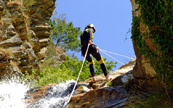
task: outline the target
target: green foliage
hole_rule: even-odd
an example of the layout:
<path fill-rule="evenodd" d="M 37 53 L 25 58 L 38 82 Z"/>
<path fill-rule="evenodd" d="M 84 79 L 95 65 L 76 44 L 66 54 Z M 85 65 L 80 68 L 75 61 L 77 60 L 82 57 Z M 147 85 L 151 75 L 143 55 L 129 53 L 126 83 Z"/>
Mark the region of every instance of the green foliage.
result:
<path fill-rule="evenodd" d="M 39 86 L 48 84 L 53 83 L 58 83 L 73 79 L 76 80 L 78 76 L 80 69 L 82 65 L 82 61 L 79 60 L 75 57 L 66 56 L 66 61 L 62 62 L 64 63 L 59 64 L 59 66 L 60 67 L 56 68 L 49 66 L 44 66 L 39 74 L 36 74 L 36 72 L 34 69 L 33 72 L 30 74 L 26 73 L 26 75 L 21 79 L 25 79 L 29 80 L 29 82 L 31 81 L 33 86 Z M 81 73 L 79 81 L 82 81 L 87 79 L 91 77 L 90 71 L 89 70 L 89 66 L 88 62 L 85 62 Z M 107 68 L 108 66 L 108 71 L 112 71 L 112 67 L 113 69 L 116 65 L 116 62 L 108 61 L 107 62 L 105 58 L 105 61 Z M 97 64 L 95 59 L 95 70 L 96 70 L 95 74 L 98 75 L 104 73 L 101 70 L 101 68 L 98 63 Z"/>
<path fill-rule="evenodd" d="M 73 71 L 73 76 L 75 76 L 77 78 L 78 75 L 81 67 L 82 65 L 82 61 L 80 61 L 75 57 L 71 57 L 67 56 L 66 59 L 67 60 L 63 62 L 60 66 L 61 67 L 59 68 L 64 67 L 68 68 Z M 86 61 L 84 64 L 80 77 L 80 81 L 85 80 L 91 77 L 90 71 L 89 68 L 89 63 Z M 112 71 L 113 68 L 117 66 L 115 65 L 117 62 L 110 61 L 106 61 L 106 59 L 105 59 L 104 58 L 107 69 L 109 72 Z M 103 74 L 103 73 L 100 66 L 98 62 L 94 59 L 95 71 L 95 75 L 98 75 Z"/>
<path fill-rule="evenodd" d="M 38 80 L 39 78 L 38 83 L 38 85 L 46 85 L 52 83 L 58 83 L 63 82 L 67 80 L 70 80 L 75 78 L 72 74 L 71 70 L 67 68 L 63 67 L 56 69 L 58 68 L 49 67 L 45 67 L 47 68 L 43 68 L 42 71 L 41 70 Z"/>
<path fill-rule="evenodd" d="M 47 47 L 47 49 L 43 64 L 42 63 L 42 67 L 51 66 L 53 67 L 57 65 L 57 61 L 56 63 L 57 60 L 55 58 L 57 55 L 56 50 L 54 46 L 54 44 L 52 40 L 53 39 L 50 39 L 49 44 Z"/>
<path fill-rule="evenodd" d="M 133 18 L 132 37 L 131 37 L 135 42 L 140 51 L 140 53 L 144 54 L 144 56 L 150 58 L 151 65 L 153 66 L 155 70 L 159 75 L 157 76 L 162 77 L 167 81 L 167 85 L 171 86 L 171 85 L 173 81 L 172 77 L 173 77 L 173 51 L 173 37 L 172 39 L 173 33 L 173 24 L 172 26 L 173 18 L 173 13 L 172 15 L 173 9 L 173 2 L 170 0 L 136 0 L 136 4 L 137 2 L 139 5 L 139 9 L 135 10 L 137 11 L 140 10 L 141 14 L 141 16 L 139 17 L 135 17 Z M 156 47 L 156 51 L 151 51 L 148 47 L 143 39 L 146 36 L 144 35 L 149 35 L 152 40 L 153 38 L 154 43 Z M 142 34 L 139 29 L 140 23 L 141 22 L 148 26 L 149 30 L 149 34 Z"/>
<path fill-rule="evenodd" d="M 56 46 L 59 46 L 65 49 L 67 49 L 73 51 L 80 51 L 79 48 L 80 43 L 79 38 L 78 40 L 80 34 L 81 34 L 80 28 L 78 27 L 74 27 L 72 22 L 67 23 L 66 20 L 66 18 L 62 15 L 63 16 L 55 19 L 57 20 L 50 20 L 51 30 L 51 37 L 53 40 L 57 40 Z"/>
<path fill-rule="evenodd" d="M 49 66 L 42 68 L 40 73 L 38 74 L 37 75 L 35 70 L 33 70 L 31 74 L 27 73 L 26 74 L 22 76 L 21 80 L 23 80 L 27 82 L 30 82 L 31 84 L 31 86 L 39 86 L 46 85 L 52 83 L 54 83 L 59 84 L 57 83 L 63 82 L 67 80 L 75 79 L 76 78 L 72 75 L 72 71 L 68 68 L 64 67 L 58 68 L 56 68 Z"/>

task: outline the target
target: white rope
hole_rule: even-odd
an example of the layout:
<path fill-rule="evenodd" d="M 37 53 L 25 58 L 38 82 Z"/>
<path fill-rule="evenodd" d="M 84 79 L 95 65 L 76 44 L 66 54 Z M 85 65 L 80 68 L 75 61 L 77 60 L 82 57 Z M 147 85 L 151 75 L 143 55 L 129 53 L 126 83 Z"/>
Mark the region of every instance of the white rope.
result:
<path fill-rule="evenodd" d="M 107 55 L 113 59 L 117 61 L 121 64 L 123 65 L 124 63 L 121 62 L 110 55 L 105 52 L 106 51 L 100 50 L 102 52 Z"/>
<path fill-rule="evenodd" d="M 74 91 L 74 90 L 76 87 L 78 81 L 81 73 L 82 71 L 83 66 L 87 55 L 89 47 L 90 44 L 88 44 L 87 48 L 83 61 L 81 68 L 78 75 L 77 80 L 70 95 L 69 100 L 68 99 L 67 104 L 69 103 Z M 69 106 L 67 106 L 67 107 L 68 107 Z"/>
<path fill-rule="evenodd" d="M 116 55 L 120 56 L 131 59 L 136 59 L 131 57 L 130 57 L 120 54 L 109 51 L 108 51 L 101 49 L 100 50 L 102 51 Z"/>

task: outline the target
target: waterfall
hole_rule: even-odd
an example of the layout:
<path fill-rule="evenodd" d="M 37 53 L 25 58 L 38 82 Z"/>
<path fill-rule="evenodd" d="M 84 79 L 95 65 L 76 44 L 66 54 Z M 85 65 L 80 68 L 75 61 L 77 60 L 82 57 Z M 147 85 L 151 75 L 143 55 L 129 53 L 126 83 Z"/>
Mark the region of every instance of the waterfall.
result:
<path fill-rule="evenodd" d="M 75 82 L 74 80 L 70 80 L 70 81 L 65 82 L 67 83 L 61 83 L 55 86 L 49 88 L 48 91 L 48 92 L 44 98 L 34 104 L 31 105 L 31 108 L 66 108 L 68 104 L 69 103 L 66 103 L 69 98 L 70 93 L 71 93 L 74 86 Z"/>
<path fill-rule="evenodd" d="M 17 78 L 13 78 L 10 80 L 4 80 L 0 82 L 0 108 L 26 108 L 27 104 L 24 101 L 26 91 L 29 90 L 29 86 L 28 86 L 22 82 L 20 82 Z"/>
<path fill-rule="evenodd" d="M 66 108 L 68 103 L 65 102 L 68 100 L 70 93 L 71 93 L 74 86 L 75 82 L 74 80 L 67 81 L 66 83 L 61 83 L 55 86 L 48 88 L 48 91 L 44 97 L 38 101 L 33 103 L 25 103 L 26 93 L 31 89 L 28 84 L 26 84 L 20 81 L 16 78 L 13 78 L 9 80 L 4 80 L 0 82 L 0 108 Z"/>

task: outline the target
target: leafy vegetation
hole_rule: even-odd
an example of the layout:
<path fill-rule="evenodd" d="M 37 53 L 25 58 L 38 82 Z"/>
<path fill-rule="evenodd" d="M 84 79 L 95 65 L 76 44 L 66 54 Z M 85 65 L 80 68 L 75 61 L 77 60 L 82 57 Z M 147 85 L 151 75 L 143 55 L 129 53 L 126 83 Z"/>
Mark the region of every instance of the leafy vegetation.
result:
<path fill-rule="evenodd" d="M 67 56 L 66 61 L 65 61 L 60 65 L 60 69 L 62 67 L 70 68 L 68 69 L 73 70 L 73 77 L 74 75 L 77 79 L 78 74 L 82 64 L 82 61 L 80 61 L 75 57 L 72 58 L 72 57 Z M 84 80 L 89 78 L 91 77 L 89 67 L 89 63 L 86 61 L 83 67 L 82 72 L 80 78 L 80 80 Z M 116 62 L 110 61 L 106 61 L 106 59 L 104 59 L 105 61 L 105 63 L 109 72 L 112 71 L 113 68 L 116 67 Z M 103 73 L 100 66 L 98 62 L 94 59 L 95 67 L 95 75 L 98 75 Z"/>
<path fill-rule="evenodd" d="M 64 82 L 64 81 L 73 79 L 76 80 L 80 69 L 82 64 L 82 61 L 79 60 L 75 57 L 71 57 L 67 55 L 66 57 L 66 61 L 62 62 L 64 63 L 59 64 L 59 67 L 57 68 L 50 66 L 46 66 L 42 68 L 40 73 L 38 75 L 34 69 L 32 72 L 32 74 L 28 74 L 28 72 L 25 76 L 24 75 L 22 79 L 27 79 L 33 83 L 32 86 L 39 86 L 48 84 L 53 83 L 57 83 Z M 88 66 L 89 66 L 88 62 L 85 62 L 84 66 L 81 73 L 79 81 L 82 81 L 91 77 L 91 75 Z M 112 68 L 116 66 L 116 62 L 110 61 L 106 61 L 106 58 L 105 61 L 107 68 L 108 66 L 108 71 L 112 71 Z M 100 69 L 100 67 L 98 63 L 94 59 L 95 63 L 95 74 L 98 75 L 103 73 Z"/>
<path fill-rule="evenodd" d="M 173 10 L 173 2 L 170 1 L 172 0 L 135 0 L 136 3 L 139 4 L 139 8 L 135 11 L 140 11 L 142 16 L 138 17 L 133 17 L 132 30 L 132 39 L 135 43 L 141 54 L 144 54 L 144 56 L 149 58 L 152 66 L 158 74 L 158 78 L 165 84 L 166 92 L 162 90 L 149 95 L 148 96 L 147 98 L 143 98 L 139 100 L 137 99 L 130 103 L 128 107 L 135 108 L 154 108 L 152 107 L 161 108 L 172 108 L 171 98 L 172 94 L 171 90 L 173 90 L 173 78 L 172 80 L 173 74 L 173 65 L 172 67 L 173 61 L 173 37 L 172 39 L 173 33 L 173 24 L 172 26 L 173 18 L 172 20 L 173 14 L 171 14 Z M 150 49 L 149 48 L 146 43 L 144 39 L 147 39 L 145 38 L 151 39 L 153 42 L 155 49 L 154 51 Z M 145 24 L 148 28 L 149 29 L 148 33 L 142 33 L 140 30 L 141 23 Z"/>
<path fill-rule="evenodd" d="M 51 20 L 50 19 L 51 31 L 51 37 L 53 40 L 57 40 L 55 47 L 56 45 L 56 47 L 59 46 L 62 48 L 66 49 L 67 50 L 76 51 L 80 51 L 79 47 L 80 43 L 79 39 L 78 41 L 79 36 L 81 33 L 80 28 L 78 27 L 74 27 L 73 23 L 71 22 L 67 23 L 66 20 L 65 16 L 63 15 L 59 16 L 61 17 Z"/>
<path fill-rule="evenodd" d="M 158 73 L 158 77 L 163 79 L 166 83 L 170 89 L 173 89 L 173 83 L 172 85 L 173 79 L 172 80 L 173 74 L 173 65 L 172 67 L 173 61 L 173 46 L 172 48 L 173 42 L 173 37 L 172 39 L 173 33 L 173 26 L 171 22 L 173 22 L 173 14 L 171 14 L 173 10 L 173 2 L 170 1 L 172 0 L 136 0 L 136 4 L 137 2 L 139 5 L 139 9 L 135 10 L 137 11 L 140 10 L 141 14 L 141 16 L 139 17 L 134 17 L 133 20 L 132 34 L 132 38 L 142 54 L 146 55 L 144 56 L 150 58 L 152 67 L 154 67 L 155 71 Z M 153 40 L 155 47 L 155 51 L 151 51 L 146 44 L 144 40 L 149 34 L 149 38 Z M 148 34 L 142 33 L 139 31 L 140 22 L 143 22 L 149 28 L 149 32 Z"/>

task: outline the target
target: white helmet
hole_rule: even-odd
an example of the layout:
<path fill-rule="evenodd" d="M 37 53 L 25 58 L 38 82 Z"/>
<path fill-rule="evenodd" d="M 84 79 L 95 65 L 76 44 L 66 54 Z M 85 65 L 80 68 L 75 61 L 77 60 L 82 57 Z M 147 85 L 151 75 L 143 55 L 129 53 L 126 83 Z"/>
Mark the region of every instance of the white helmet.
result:
<path fill-rule="evenodd" d="M 89 28 L 93 28 L 94 32 L 94 34 L 96 30 L 93 24 L 88 24 L 85 28 L 85 29 Z"/>

